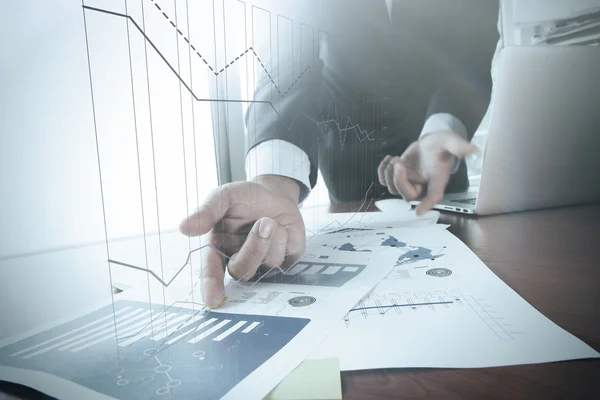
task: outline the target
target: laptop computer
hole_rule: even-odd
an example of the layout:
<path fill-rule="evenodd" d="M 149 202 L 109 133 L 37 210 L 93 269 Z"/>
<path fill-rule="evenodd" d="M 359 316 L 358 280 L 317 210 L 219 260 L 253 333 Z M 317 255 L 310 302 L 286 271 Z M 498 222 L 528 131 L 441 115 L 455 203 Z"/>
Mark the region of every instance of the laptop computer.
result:
<path fill-rule="evenodd" d="M 554 207 L 600 201 L 600 83 L 600 46 L 515 46 L 504 48 L 500 56 L 498 74 L 494 89 L 487 141 L 484 154 L 479 188 L 470 188 L 468 192 L 449 194 L 433 208 L 463 213 L 485 215 Z"/>

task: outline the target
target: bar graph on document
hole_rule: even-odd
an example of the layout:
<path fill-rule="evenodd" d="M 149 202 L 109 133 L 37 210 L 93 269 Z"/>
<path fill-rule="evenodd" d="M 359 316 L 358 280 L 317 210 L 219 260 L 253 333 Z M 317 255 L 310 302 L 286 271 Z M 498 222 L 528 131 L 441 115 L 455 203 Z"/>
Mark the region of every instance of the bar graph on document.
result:
<path fill-rule="evenodd" d="M 160 398 L 165 395 L 189 398 L 203 392 L 203 398 L 219 398 L 287 344 L 309 323 L 308 319 L 195 311 L 181 307 L 150 306 L 146 303 L 120 300 L 111 305 L 0 349 L 0 364 L 51 373 L 109 396 L 132 399 L 145 398 Z"/>
<path fill-rule="evenodd" d="M 261 277 L 257 276 L 255 279 L 263 283 L 293 284 L 300 285 L 321 286 L 330 287 L 341 287 L 349 281 L 361 273 L 365 269 L 366 265 L 312 261 L 302 260 L 283 273 L 278 273 L 272 276 Z"/>

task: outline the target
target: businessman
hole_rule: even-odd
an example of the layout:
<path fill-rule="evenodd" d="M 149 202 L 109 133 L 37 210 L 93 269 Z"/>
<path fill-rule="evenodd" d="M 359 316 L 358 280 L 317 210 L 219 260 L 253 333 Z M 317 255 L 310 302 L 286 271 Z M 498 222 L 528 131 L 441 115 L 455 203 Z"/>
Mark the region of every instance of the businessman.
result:
<path fill-rule="evenodd" d="M 498 2 L 474 0 L 329 0 L 317 6 L 322 26 L 341 40 L 332 42 L 332 35 L 319 35 L 318 58 L 311 67 L 309 79 L 301 79 L 283 96 L 270 75 L 262 74 L 253 98 L 259 102 L 251 104 L 246 115 L 246 169 L 248 181 L 223 185 L 212 192 L 197 211 L 182 222 L 180 228 L 183 235 L 194 236 L 210 233 L 211 244 L 229 256 L 229 260 L 213 250 L 206 252 L 203 274 L 204 301 L 211 307 L 219 305 L 224 299 L 223 281 L 226 268 L 235 279 L 246 280 L 275 267 L 285 269 L 297 261 L 305 250 L 305 231 L 298 205 L 315 185 L 319 170 L 324 178 L 332 203 L 361 199 L 367 194 L 372 197 L 401 196 L 407 200 L 422 199 L 416 213 L 426 212 L 448 192 L 465 190 L 468 186 L 464 157 L 477 150 L 469 142 L 488 107 L 491 89 L 490 66 L 498 38 L 497 28 Z M 280 65 L 278 82 L 293 82 L 298 70 Z M 287 58 L 284 48 L 278 59 Z"/>

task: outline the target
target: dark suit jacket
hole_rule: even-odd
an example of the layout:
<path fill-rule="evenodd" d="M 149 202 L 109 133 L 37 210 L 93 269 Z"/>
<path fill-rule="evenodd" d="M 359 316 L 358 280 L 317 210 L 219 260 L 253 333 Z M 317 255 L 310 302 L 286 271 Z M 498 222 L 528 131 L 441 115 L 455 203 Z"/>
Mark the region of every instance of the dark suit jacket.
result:
<path fill-rule="evenodd" d="M 482 0 L 395 0 L 391 22 L 384 0 L 325 0 L 319 5 L 320 27 L 324 32 L 318 33 L 318 54 L 307 73 L 286 93 L 283 87 L 274 90 L 273 77 L 263 74 L 257 84 L 254 100 L 269 101 L 274 105 L 251 103 L 246 116 L 247 150 L 268 139 L 283 139 L 303 149 L 310 159 L 310 183 L 314 187 L 319 167 L 328 188 L 332 202 L 362 199 L 372 183 L 375 190 L 370 196 L 385 196 L 387 192 L 378 182 L 377 167 L 385 155 L 401 155 L 408 145 L 418 137 L 428 116 L 437 113 L 450 113 L 463 123 L 471 137 L 482 119 L 489 103 L 491 90 L 490 66 L 497 41 L 498 1 Z M 464 162 L 451 179 L 446 191 L 459 191 L 469 187 Z M 292 82 L 301 71 L 297 65 L 293 68 L 279 68 L 276 81 Z M 278 44 L 278 60 L 287 60 L 302 53 Z"/>

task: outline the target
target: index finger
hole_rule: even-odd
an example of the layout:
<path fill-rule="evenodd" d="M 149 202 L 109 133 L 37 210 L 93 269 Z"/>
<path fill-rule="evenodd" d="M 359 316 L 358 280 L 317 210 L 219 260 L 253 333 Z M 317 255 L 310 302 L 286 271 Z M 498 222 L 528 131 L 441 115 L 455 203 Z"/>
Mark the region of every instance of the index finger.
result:
<path fill-rule="evenodd" d="M 286 259 L 284 264 L 284 268 L 286 268 L 300 260 L 305 253 L 306 247 L 306 235 L 303 222 L 301 221 L 299 225 L 290 226 L 286 228 L 288 232 L 288 238 L 286 250 Z"/>
<path fill-rule="evenodd" d="M 191 215 L 182 221 L 179 228 L 181 233 L 187 236 L 199 236 L 208 233 L 226 214 L 230 206 L 231 202 L 230 188 L 227 184 L 217 188 L 210 193 L 199 208 Z"/>
<path fill-rule="evenodd" d="M 443 172 L 438 172 L 432 176 L 428 184 L 427 193 L 425 197 L 419 205 L 417 206 L 416 211 L 417 215 L 421 215 L 433 208 L 435 205 L 441 201 L 444 195 L 446 186 L 449 180 L 450 176 L 450 171 L 441 171 Z"/>
<path fill-rule="evenodd" d="M 220 253 L 211 247 L 208 250 L 203 257 L 204 262 L 203 262 L 201 274 L 202 278 L 202 288 L 203 300 L 206 305 L 211 308 L 215 308 L 222 304 L 224 296 L 225 261 Z"/>

